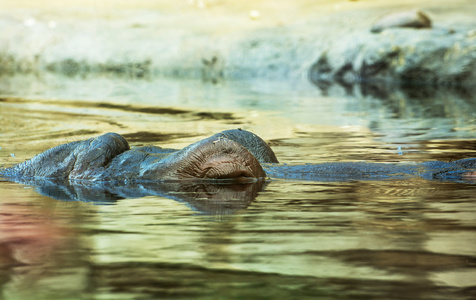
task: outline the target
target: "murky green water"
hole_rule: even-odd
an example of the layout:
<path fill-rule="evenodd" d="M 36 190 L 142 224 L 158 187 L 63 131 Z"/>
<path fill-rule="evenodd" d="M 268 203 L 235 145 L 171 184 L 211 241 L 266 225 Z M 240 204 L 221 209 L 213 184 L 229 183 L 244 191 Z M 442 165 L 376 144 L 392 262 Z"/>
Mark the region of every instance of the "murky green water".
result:
<path fill-rule="evenodd" d="M 476 184 L 432 181 L 415 178 L 407 180 L 329 182 L 273 180 L 260 187 L 192 186 L 172 186 L 149 187 L 141 197 L 123 198 L 127 191 L 113 185 L 109 201 L 95 201 L 101 197 L 92 193 L 85 201 L 60 201 L 33 187 L 0 181 L 0 299 L 352 299 L 475 299 L 476 292 Z M 2 78 L 0 86 L 0 165 L 10 166 L 55 145 L 112 131 L 124 134 L 133 146 L 148 144 L 179 148 L 222 130 L 238 127 L 253 131 L 269 142 L 282 163 L 312 163 L 328 161 L 399 161 L 450 160 L 476 156 L 476 99 L 451 92 L 441 92 L 432 95 L 410 94 L 397 91 L 385 95 L 384 99 L 356 92 L 352 97 L 337 89 L 326 96 L 310 84 L 251 82 L 205 84 L 197 81 L 94 79 L 37 78 L 33 77 Z"/>

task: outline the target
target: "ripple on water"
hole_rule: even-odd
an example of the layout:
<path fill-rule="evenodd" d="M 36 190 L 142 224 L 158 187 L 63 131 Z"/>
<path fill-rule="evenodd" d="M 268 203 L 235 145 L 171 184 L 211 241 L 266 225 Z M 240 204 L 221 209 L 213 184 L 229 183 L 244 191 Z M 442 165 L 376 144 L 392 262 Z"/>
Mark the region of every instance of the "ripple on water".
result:
<path fill-rule="evenodd" d="M 133 190 L 114 184 L 94 188 L 94 184 L 54 189 L 52 185 L 37 187 L 0 181 L 0 287 L 9 298 L 73 299 L 77 297 L 114 299 L 132 297 L 136 298 L 323 299 L 471 299 L 476 297 L 474 279 L 476 267 L 476 211 L 475 184 L 470 182 L 442 182 L 414 178 L 406 180 L 325 182 L 289 180 L 271 180 L 258 188 L 214 188 L 197 185 L 181 186 L 137 185 Z M 109 131 L 122 133 L 134 146 L 148 144 L 179 148 L 224 129 L 240 127 L 251 130 L 270 142 L 282 164 L 334 161 L 409 162 L 438 159 L 447 161 L 475 155 L 474 127 L 470 109 L 464 109 L 465 117 L 453 118 L 452 108 L 457 116 L 459 100 L 452 103 L 436 99 L 438 117 L 431 117 L 431 110 L 423 110 L 429 102 L 347 98 L 316 96 L 315 91 L 298 95 L 278 89 L 265 93 L 249 92 L 243 87 L 219 86 L 194 92 L 198 85 L 162 90 L 158 101 L 150 89 L 156 82 L 136 84 L 147 89 L 134 91 L 134 83 L 129 82 L 128 91 L 133 103 L 106 94 L 98 100 L 85 90 L 83 100 L 52 100 L 6 99 L 0 100 L 0 165 L 13 164 L 58 144 L 87 138 Z M 182 103 L 166 97 L 168 92 L 173 93 Z"/>

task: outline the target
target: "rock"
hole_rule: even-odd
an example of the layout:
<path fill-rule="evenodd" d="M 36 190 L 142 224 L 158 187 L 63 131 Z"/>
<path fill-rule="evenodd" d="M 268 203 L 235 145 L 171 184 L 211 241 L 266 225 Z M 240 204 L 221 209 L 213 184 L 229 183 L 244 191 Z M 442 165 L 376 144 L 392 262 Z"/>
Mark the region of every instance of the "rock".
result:
<path fill-rule="evenodd" d="M 324 87 L 334 81 L 345 87 L 358 83 L 377 85 L 389 84 L 400 86 L 424 86 L 432 88 L 442 85 L 456 87 L 476 87 L 476 39 L 471 37 L 467 31 L 460 30 L 453 33 L 447 30 L 433 29 L 424 32 L 408 29 L 389 29 L 379 35 L 363 32 L 344 36 L 322 52 L 317 61 L 310 68 L 309 77 L 316 85 Z"/>
<path fill-rule="evenodd" d="M 415 28 L 431 28 L 431 21 L 429 17 L 424 13 L 419 10 L 414 9 L 412 10 L 404 11 L 400 12 L 392 13 L 385 15 L 375 21 L 371 28 L 371 32 L 376 33 L 383 31 L 384 29 L 396 27 Z"/>

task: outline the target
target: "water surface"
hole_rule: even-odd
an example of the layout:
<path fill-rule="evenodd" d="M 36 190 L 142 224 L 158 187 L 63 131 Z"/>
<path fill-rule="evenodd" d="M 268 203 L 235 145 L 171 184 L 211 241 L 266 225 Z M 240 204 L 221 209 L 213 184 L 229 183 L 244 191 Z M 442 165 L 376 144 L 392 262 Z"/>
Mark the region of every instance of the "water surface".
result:
<path fill-rule="evenodd" d="M 193 185 L 162 185 L 137 187 L 142 193 L 131 193 L 129 189 L 113 185 L 100 192 L 88 187 L 72 187 L 80 197 L 67 197 L 69 191 L 0 181 L 0 299 L 293 299 L 472 299 L 476 297 L 476 184 L 472 182 L 431 181 L 415 178 L 403 180 L 324 182 L 285 180 L 270 180 L 261 186 Z M 10 166 L 58 144 L 87 138 L 111 131 L 124 134 L 133 146 L 149 144 L 178 148 L 225 129 L 240 128 L 251 130 L 270 143 L 282 163 L 313 163 L 331 161 L 410 162 L 439 159 L 445 161 L 476 156 L 476 100 L 451 91 L 428 96 L 394 91 L 382 97 L 334 90 L 324 93 L 311 84 L 274 82 L 224 82 L 214 84 L 182 80 L 127 80 L 106 78 L 82 79 L 52 77 L 17 76 L 2 79 L 0 86 L 0 165 Z"/>

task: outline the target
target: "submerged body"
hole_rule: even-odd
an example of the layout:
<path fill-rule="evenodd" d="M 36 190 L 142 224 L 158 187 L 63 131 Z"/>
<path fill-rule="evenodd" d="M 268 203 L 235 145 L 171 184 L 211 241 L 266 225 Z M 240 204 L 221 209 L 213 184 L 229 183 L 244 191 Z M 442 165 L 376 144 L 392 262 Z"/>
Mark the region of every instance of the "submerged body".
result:
<path fill-rule="evenodd" d="M 120 134 L 110 133 L 91 139 L 64 144 L 48 150 L 24 162 L 0 171 L 0 175 L 14 180 L 29 178 L 42 178 L 74 181 L 115 182 L 168 181 L 194 179 L 226 179 L 241 182 L 255 181 L 270 177 L 321 181 L 360 180 L 378 180 L 392 178 L 405 178 L 418 176 L 427 179 L 455 179 L 467 175 L 471 176 L 476 168 L 476 158 L 471 158 L 450 162 L 435 161 L 409 165 L 395 164 L 355 162 L 329 163 L 306 165 L 280 165 L 273 151 L 262 139 L 250 132 L 238 129 L 224 131 L 179 150 L 148 146 L 131 149 L 125 139 Z"/>

